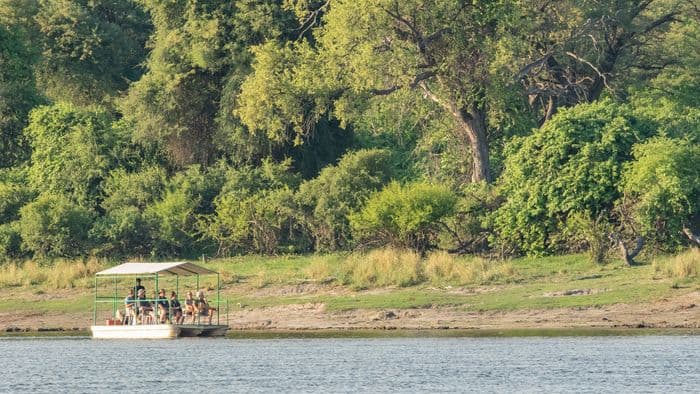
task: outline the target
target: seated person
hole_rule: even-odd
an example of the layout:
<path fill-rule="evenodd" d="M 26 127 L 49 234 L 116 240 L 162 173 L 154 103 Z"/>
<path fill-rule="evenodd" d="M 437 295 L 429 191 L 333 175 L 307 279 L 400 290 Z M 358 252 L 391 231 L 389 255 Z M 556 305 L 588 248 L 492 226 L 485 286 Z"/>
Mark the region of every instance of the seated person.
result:
<path fill-rule="evenodd" d="M 204 292 L 200 290 L 197 293 L 197 298 L 196 307 L 199 315 L 208 317 L 208 324 L 212 323 L 213 312 L 215 312 L 216 308 L 210 306 L 204 295 Z"/>
<path fill-rule="evenodd" d="M 193 296 L 192 291 L 188 291 L 186 295 L 185 306 L 185 315 L 187 316 L 191 316 L 190 323 L 190 324 L 194 324 L 197 312 L 196 304 L 194 298 L 193 300 Z"/>
<path fill-rule="evenodd" d="M 156 302 L 158 309 L 160 323 L 163 324 L 170 320 L 169 315 L 169 310 L 170 306 L 165 294 L 166 294 L 165 289 L 161 289 L 159 292 L 158 297 Z"/>
<path fill-rule="evenodd" d="M 175 324 L 183 324 L 184 316 L 182 312 L 182 307 L 177 298 L 177 294 L 173 290 L 170 297 L 170 308 L 171 316 L 173 317 Z"/>
<path fill-rule="evenodd" d="M 141 321 L 143 324 L 146 317 L 153 317 L 153 308 L 150 301 L 146 300 L 145 294 L 145 290 L 142 289 L 138 291 L 137 301 L 138 313 L 141 318 Z"/>
<path fill-rule="evenodd" d="M 128 295 L 124 298 L 125 311 L 124 315 L 122 319 L 122 324 L 134 324 L 136 315 L 135 303 L 134 290 L 130 288 Z"/>

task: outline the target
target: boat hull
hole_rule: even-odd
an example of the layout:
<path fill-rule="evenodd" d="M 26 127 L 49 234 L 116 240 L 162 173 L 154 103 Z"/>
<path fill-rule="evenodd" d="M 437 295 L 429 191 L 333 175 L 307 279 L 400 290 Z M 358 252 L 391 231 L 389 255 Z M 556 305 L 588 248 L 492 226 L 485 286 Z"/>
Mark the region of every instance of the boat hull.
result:
<path fill-rule="evenodd" d="M 224 336 L 229 326 L 221 325 L 183 325 L 161 324 L 155 324 L 151 325 L 125 325 L 103 326 L 91 326 L 92 338 L 103 339 L 171 339 L 181 337 L 199 337 Z"/>

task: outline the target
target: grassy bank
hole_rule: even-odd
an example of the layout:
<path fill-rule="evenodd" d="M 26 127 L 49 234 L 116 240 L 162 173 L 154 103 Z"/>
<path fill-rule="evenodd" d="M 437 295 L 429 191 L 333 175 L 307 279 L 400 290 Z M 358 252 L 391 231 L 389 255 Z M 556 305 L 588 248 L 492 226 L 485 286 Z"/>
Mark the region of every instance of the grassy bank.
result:
<path fill-rule="evenodd" d="M 593 264 L 583 255 L 574 255 L 494 261 L 471 257 L 456 257 L 443 253 L 435 253 L 423 258 L 413 253 L 388 249 L 372 251 L 366 254 L 265 257 L 240 257 L 216 260 L 200 263 L 221 273 L 224 295 L 233 308 L 255 308 L 294 304 L 323 304 L 328 311 L 449 306 L 471 311 L 505 311 L 532 309 L 595 307 L 619 303 L 644 303 L 700 289 L 700 251 L 688 251 L 676 256 L 650 258 L 633 267 L 627 267 L 620 263 Z M 48 267 L 30 261 L 20 266 L 12 264 L 0 266 L 0 312 L 64 313 L 90 311 L 92 306 L 93 273 L 111 264 L 93 259 L 85 261 L 63 261 Z M 214 287 L 215 280 L 210 279 L 201 283 L 205 287 Z M 164 283 L 164 287 L 173 288 L 172 284 Z"/>

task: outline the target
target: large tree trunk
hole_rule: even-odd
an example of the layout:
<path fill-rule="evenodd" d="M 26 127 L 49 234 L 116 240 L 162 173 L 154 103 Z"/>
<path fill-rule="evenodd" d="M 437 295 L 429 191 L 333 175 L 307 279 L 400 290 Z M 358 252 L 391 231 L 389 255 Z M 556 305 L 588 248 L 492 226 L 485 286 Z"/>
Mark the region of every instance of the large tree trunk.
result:
<path fill-rule="evenodd" d="M 482 181 L 491 182 L 488 144 L 486 132 L 485 115 L 482 111 L 474 109 L 468 112 L 464 111 L 457 111 L 456 117 L 460 131 L 466 138 L 470 145 L 472 157 L 472 171 L 471 178 L 472 182 L 478 182 Z"/>
<path fill-rule="evenodd" d="M 486 132 L 485 116 L 484 111 L 475 108 L 475 107 L 459 109 L 453 102 L 449 107 L 451 113 L 456 120 L 460 139 L 465 140 L 470 146 L 472 158 L 472 165 L 471 182 L 477 182 L 484 181 L 491 182 L 488 144 Z"/>
<path fill-rule="evenodd" d="M 637 237 L 635 249 L 630 252 L 622 240 L 618 235 L 613 235 L 613 240 L 616 241 L 620 250 L 623 261 L 629 266 L 635 264 L 634 258 L 640 253 L 643 247 L 644 243 L 644 237 Z"/>
<path fill-rule="evenodd" d="M 489 155 L 489 149 L 486 130 L 486 117 L 485 110 L 473 104 L 466 107 L 458 106 L 453 100 L 444 100 L 432 92 L 425 82 L 417 83 L 423 90 L 426 96 L 450 112 L 456 121 L 459 136 L 462 141 L 466 140 L 470 146 L 472 158 L 472 171 L 471 178 L 472 182 L 478 182 L 482 181 L 491 182 Z"/>

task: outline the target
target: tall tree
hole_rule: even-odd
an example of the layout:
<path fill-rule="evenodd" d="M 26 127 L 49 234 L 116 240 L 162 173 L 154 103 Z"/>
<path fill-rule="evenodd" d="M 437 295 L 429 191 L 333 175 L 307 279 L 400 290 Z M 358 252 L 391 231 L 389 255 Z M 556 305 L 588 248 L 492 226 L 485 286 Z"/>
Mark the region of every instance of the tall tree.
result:
<path fill-rule="evenodd" d="M 105 103 L 127 87 L 129 82 L 138 79 L 142 72 L 141 64 L 146 54 L 145 44 L 151 29 L 147 16 L 141 7 L 131 0 L 112 1 L 106 0 L 0 0 L 3 9 L 0 13 L 1 20 L 25 32 L 32 45 L 41 54 L 34 67 L 38 85 L 46 96 L 55 101 L 68 101 L 78 105 L 89 105 L 95 103 Z"/>
<path fill-rule="evenodd" d="M 164 139 L 174 166 L 184 166 L 192 163 L 209 164 L 216 159 L 217 147 L 215 142 L 230 143 L 231 134 L 235 134 L 240 125 L 229 111 L 235 99 L 240 82 L 248 72 L 251 57 L 249 46 L 282 36 L 291 17 L 281 6 L 280 1 L 224 1 L 178 0 L 166 3 L 154 0 L 144 0 L 143 3 L 151 15 L 155 29 L 151 42 L 152 47 L 147 63 L 148 71 L 142 79 L 132 85 L 122 105 L 125 116 L 136 124 L 137 138 L 149 140 Z"/>
<path fill-rule="evenodd" d="M 540 125 L 551 118 L 559 108 L 597 100 L 607 90 L 614 94 L 624 92 L 624 87 L 639 81 L 645 81 L 679 60 L 677 55 L 659 47 L 674 22 L 692 18 L 693 2 L 682 0 L 624 0 L 620 1 L 586 0 L 550 1 L 540 0 L 528 0 L 526 19 L 531 21 L 530 29 L 524 33 L 530 54 L 521 58 L 523 65 L 517 77 L 524 85 L 532 109 L 540 114 Z"/>
<path fill-rule="evenodd" d="M 39 102 L 31 66 L 34 61 L 35 57 L 27 46 L 22 32 L 16 29 L 8 29 L 0 24 L 0 168 L 13 166 L 27 158 L 29 151 L 26 139 L 21 130 L 26 126 L 28 114 L 32 107 Z"/>
<path fill-rule="evenodd" d="M 491 180 L 488 129 L 503 112 L 504 97 L 512 70 L 508 61 L 514 48 L 512 31 L 520 24 L 518 1 L 510 0 L 465 2 L 459 1 L 334 0 L 324 3 L 323 23 L 318 27 L 312 44 L 301 42 L 292 46 L 259 48 L 256 71 L 244 85 L 239 112 L 248 127 L 254 129 L 267 128 L 268 133 L 283 135 L 291 129 L 300 134 L 307 132 L 314 119 L 330 109 L 333 115 L 345 121 L 349 113 L 371 97 L 390 95 L 401 90 L 417 90 L 424 98 L 434 102 L 454 121 L 455 141 L 470 148 L 472 169 L 471 174 L 472 181 Z"/>

